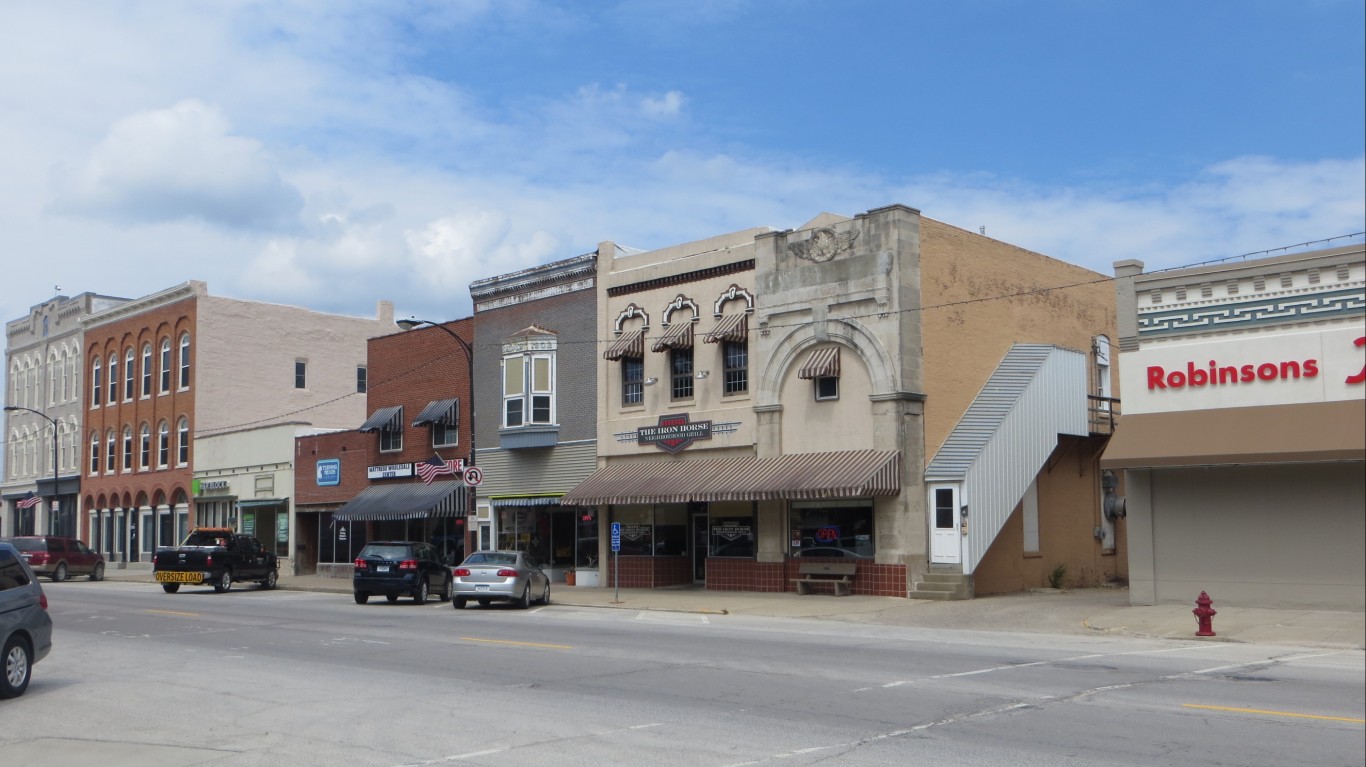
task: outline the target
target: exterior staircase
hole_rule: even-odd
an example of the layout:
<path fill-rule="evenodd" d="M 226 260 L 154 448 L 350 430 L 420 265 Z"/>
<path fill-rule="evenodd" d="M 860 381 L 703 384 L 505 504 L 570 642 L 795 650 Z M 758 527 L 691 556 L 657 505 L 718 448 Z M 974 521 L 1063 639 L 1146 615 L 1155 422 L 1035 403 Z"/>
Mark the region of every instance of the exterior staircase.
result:
<path fill-rule="evenodd" d="M 921 599 L 947 601 L 972 599 L 974 594 L 972 576 L 964 574 L 956 567 L 942 569 L 932 564 L 930 571 L 921 575 L 913 576 L 912 588 L 909 597 L 915 599 Z"/>

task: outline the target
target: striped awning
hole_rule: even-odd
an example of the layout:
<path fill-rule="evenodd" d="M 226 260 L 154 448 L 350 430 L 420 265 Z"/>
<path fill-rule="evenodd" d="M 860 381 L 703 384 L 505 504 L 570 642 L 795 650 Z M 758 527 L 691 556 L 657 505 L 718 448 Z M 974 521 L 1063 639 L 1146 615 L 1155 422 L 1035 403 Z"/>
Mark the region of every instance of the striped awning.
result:
<path fill-rule="evenodd" d="M 415 519 L 462 516 L 467 513 L 466 486 L 462 480 L 447 480 L 426 484 L 419 482 L 399 484 L 373 485 L 367 487 L 333 514 L 333 520 L 359 521 Z"/>
<path fill-rule="evenodd" d="M 550 496 L 528 496 L 506 497 L 490 497 L 490 505 L 495 508 L 512 507 L 525 507 L 558 506 L 561 502 L 561 495 L 552 495 Z"/>
<path fill-rule="evenodd" d="M 604 358 L 611 361 L 615 361 L 624 357 L 633 358 L 644 358 L 644 337 L 645 329 L 640 329 L 623 333 L 611 344 L 604 354 Z"/>
<path fill-rule="evenodd" d="M 840 348 L 836 346 L 815 349 L 808 357 L 804 365 L 800 369 L 797 376 L 801 379 L 811 379 L 831 377 L 840 377 Z"/>
<path fill-rule="evenodd" d="M 430 402 L 421 412 L 411 425 L 417 427 L 430 424 L 439 424 L 453 427 L 458 426 L 459 404 L 458 398 L 449 398 Z"/>
<path fill-rule="evenodd" d="M 747 322 L 748 314 L 743 313 L 722 316 L 704 338 L 705 343 L 717 343 L 722 341 L 743 342 L 747 340 Z"/>
<path fill-rule="evenodd" d="M 694 345 L 693 323 L 689 320 L 671 325 L 651 347 L 653 352 L 662 352 L 674 349 L 691 349 Z"/>
<path fill-rule="evenodd" d="M 402 418 L 403 406 L 398 406 L 380 408 L 365 421 L 358 431 L 363 432 L 372 432 L 376 431 L 395 432 L 402 430 Z"/>
<path fill-rule="evenodd" d="M 580 505 L 800 499 L 827 499 L 898 495 L 900 491 L 900 452 L 867 450 L 793 454 L 770 458 L 743 457 L 729 459 L 640 461 L 600 468 L 560 499 L 561 505 Z"/>

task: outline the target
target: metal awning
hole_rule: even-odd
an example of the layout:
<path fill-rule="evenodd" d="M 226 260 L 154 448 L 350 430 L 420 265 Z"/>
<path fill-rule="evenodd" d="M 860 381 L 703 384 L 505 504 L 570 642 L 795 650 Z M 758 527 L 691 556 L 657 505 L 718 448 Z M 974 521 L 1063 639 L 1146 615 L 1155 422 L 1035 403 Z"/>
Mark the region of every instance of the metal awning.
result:
<path fill-rule="evenodd" d="M 615 361 L 624 357 L 631 358 L 644 358 L 644 328 L 624 333 L 615 340 L 604 353 L 604 358 L 610 361 Z"/>
<path fill-rule="evenodd" d="M 674 349 L 691 349 L 694 345 L 693 323 L 689 320 L 670 326 L 651 347 L 652 352 L 662 352 Z"/>
<path fill-rule="evenodd" d="M 452 427 L 458 426 L 459 406 L 459 398 L 449 398 L 430 402 L 419 414 L 411 426 L 418 427 L 430 424 L 439 424 Z"/>
<path fill-rule="evenodd" d="M 800 369 L 797 376 L 801 379 L 811 379 L 831 377 L 840 377 L 840 348 L 835 346 L 816 349 L 809 355 L 805 364 Z"/>
<path fill-rule="evenodd" d="M 1108 469 L 1343 461 L 1361 461 L 1366 458 L 1366 400 L 1353 400 L 1313 403 L 1178 411 L 1122 415 L 1101 459 L 1101 466 Z"/>
<path fill-rule="evenodd" d="M 747 322 L 748 314 L 743 313 L 722 316 L 704 338 L 705 343 L 717 343 L 722 341 L 743 342 L 747 340 Z"/>
<path fill-rule="evenodd" d="M 557 506 L 561 504 L 562 493 L 557 495 L 535 496 L 501 497 L 490 497 L 490 505 L 495 508 L 518 507 Z"/>
<path fill-rule="evenodd" d="M 287 503 L 289 499 L 279 498 L 272 498 L 268 499 L 237 499 L 236 506 L 240 508 L 262 507 L 283 505 Z"/>
<path fill-rule="evenodd" d="M 401 431 L 403 427 L 401 423 L 403 407 L 399 406 L 380 408 L 366 420 L 357 431 L 364 432 L 384 431 L 391 432 Z"/>
<path fill-rule="evenodd" d="M 793 454 L 770 458 L 745 457 L 713 460 L 638 461 L 600 468 L 560 499 L 561 505 L 583 505 L 704 501 L 811 499 L 825 499 L 896 495 L 900 493 L 900 452 L 867 450 Z"/>
<path fill-rule="evenodd" d="M 333 520 L 354 521 L 392 520 L 463 516 L 468 510 L 464 481 L 450 480 L 426 484 L 418 482 L 400 484 L 370 485 L 333 514 Z"/>

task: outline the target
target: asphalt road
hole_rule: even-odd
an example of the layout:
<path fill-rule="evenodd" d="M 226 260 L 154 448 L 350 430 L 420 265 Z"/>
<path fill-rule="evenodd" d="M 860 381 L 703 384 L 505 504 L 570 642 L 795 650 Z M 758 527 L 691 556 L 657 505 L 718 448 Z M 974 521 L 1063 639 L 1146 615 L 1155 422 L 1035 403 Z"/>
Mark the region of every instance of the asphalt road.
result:
<path fill-rule="evenodd" d="M 38 665 L 27 696 L 0 704 L 0 764 L 125 765 L 633 765 L 1362 765 L 1366 683 L 1362 652 L 1097 636 L 1010 634 L 849 624 L 824 621 L 550 606 L 523 611 L 497 606 L 456 611 L 443 602 L 354 605 L 349 595 L 243 589 L 224 594 L 190 588 L 169 596 L 150 583 L 45 583 L 57 629 L 53 654 Z"/>

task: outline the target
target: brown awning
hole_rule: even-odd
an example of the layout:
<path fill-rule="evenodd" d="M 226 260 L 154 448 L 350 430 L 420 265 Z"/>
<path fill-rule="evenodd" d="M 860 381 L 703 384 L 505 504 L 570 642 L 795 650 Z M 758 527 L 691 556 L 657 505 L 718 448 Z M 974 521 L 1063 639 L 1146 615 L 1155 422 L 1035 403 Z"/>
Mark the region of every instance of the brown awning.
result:
<path fill-rule="evenodd" d="M 1366 460 L 1366 400 L 1123 415 L 1100 461 L 1103 468 L 1132 468 Z"/>
<path fill-rule="evenodd" d="M 743 313 L 725 315 L 719 319 L 714 327 L 704 337 L 705 343 L 717 343 L 723 341 L 743 342 L 747 340 L 747 314 Z"/>
<path fill-rule="evenodd" d="M 563 505 L 582 505 L 747 500 L 822 499 L 896 495 L 900 493 L 899 452 L 869 450 L 792 454 L 771 458 L 740 457 L 731 459 L 638 461 L 600 468 L 560 499 Z"/>
<path fill-rule="evenodd" d="M 624 357 L 633 358 L 644 358 L 644 329 L 622 333 L 609 347 L 604 353 L 604 358 L 611 361 L 615 361 Z"/>
<path fill-rule="evenodd" d="M 664 332 L 659 339 L 655 341 L 651 348 L 653 352 L 662 352 L 674 349 L 690 349 L 694 346 L 693 323 L 689 320 L 672 325 Z"/>
<path fill-rule="evenodd" d="M 840 350 L 838 346 L 816 349 L 809 355 L 806 362 L 799 370 L 798 377 L 802 379 L 810 379 L 830 377 L 840 377 Z"/>

